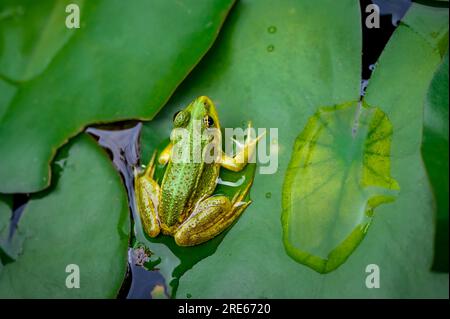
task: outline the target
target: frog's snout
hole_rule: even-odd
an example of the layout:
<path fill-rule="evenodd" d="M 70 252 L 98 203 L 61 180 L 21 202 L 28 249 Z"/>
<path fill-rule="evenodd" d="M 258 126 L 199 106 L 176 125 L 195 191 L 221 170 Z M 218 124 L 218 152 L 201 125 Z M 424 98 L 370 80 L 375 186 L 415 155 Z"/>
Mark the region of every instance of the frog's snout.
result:
<path fill-rule="evenodd" d="M 214 125 L 214 127 L 219 128 L 220 128 L 219 119 L 217 111 L 215 106 L 212 100 L 207 96 L 201 96 L 196 99 L 196 101 L 200 104 L 204 106 L 206 115 L 208 115 L 208 118 L 211 118 L 208 123 L 214 123 L 209 125 L 211 126 Z"/>
<path fill-rule="evenodd" d="M 198 99 L 198 101 L 202 103 L 207 109 L 208 111 L 212 105 L 213 107 L 213 103 L 212 101 L 209 97 L 205 96 L 200 96 Z"/>

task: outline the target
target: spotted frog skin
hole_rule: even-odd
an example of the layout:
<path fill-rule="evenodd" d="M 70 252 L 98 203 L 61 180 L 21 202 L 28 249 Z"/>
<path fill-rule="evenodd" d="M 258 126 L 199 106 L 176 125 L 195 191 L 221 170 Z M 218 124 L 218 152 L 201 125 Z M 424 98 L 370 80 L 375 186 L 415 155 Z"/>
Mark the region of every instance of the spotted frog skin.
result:
<path fill-rule="evenodd" d="M 221 167 L 237 172 L 244 168 L 255 151 L 257 143 L 262 136 L 252 139 L 247 133 L 247 139 L 243 148 L 234 157 L 230 157 L 221 151 L 221 137 L 215 138 L 202 135 L 200 140 L 201 154 L 206 154 L 209 145 L 213 145 L 219 150 L 212 161 L 205 161 L 203 156 L 197 161 L 181 162 L 173 160 L 180 143 L 189 143 L 190 149 L 194 149 L 193 133 L 196 128 L 195 123 L 200 123 L 201 132 L 213 128 L 220 134 L 220 125 L 216 109 L 212 101 L 207 96 L 201 96 L 196 99 L 183 110 L 176 113 L 174 117 L 174 129 L 171 134 L 171 141 L 160 154 L 157 160 L 160 164 L 167 165 L 162 181 L 160 186 L 153 178 L 155 167 L 155 153 L 143 173 L 135 172 L 135 186 L 136 202 L 144 229 L 150 237 L 156 237 L 160 233 L 173 236 L 178 246 L 192 246 L 205 242 L 219 234 L 233 223 L 252 201 L 244 201 L 251 183 L 231 199 L 223 195 L 212 195 L 215 189 Z M 180 140 L 175 132 L 176 128 L 185 128 L 190 134 L 188 139 Z"/>

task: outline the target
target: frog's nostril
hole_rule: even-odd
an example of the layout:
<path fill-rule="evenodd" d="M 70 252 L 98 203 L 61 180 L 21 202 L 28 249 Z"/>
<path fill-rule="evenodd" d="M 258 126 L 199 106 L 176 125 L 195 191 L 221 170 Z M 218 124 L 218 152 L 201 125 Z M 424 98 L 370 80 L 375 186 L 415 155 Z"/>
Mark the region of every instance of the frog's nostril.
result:
<path fill-rule="evenodd" d="M 202 104 L 208 109 L 209 109 L 209 108 L 212 103 L 212 101 L 208 98 L 210 97 L 204 96 L 200 96 L 199 99 Z"/>

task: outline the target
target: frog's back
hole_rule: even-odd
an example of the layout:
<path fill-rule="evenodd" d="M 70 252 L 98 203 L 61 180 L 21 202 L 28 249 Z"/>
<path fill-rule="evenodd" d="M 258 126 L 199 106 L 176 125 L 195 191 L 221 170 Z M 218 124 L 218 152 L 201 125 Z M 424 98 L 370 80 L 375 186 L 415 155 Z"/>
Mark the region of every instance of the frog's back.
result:
<path fill-rule="evenodd" d="M 159 215 L 162 228 L 165 233 L 170 233 L 182 222 L 189 216 L 198 200 L 200 200 L 212 194 L 215 188 L 218 174 L 220 167 L 215 163 L 211 164 L 197 163 L 173 163 L 171 162 L 167 168 L 161 187 L 161 194 L 159 210 Z"/>
<path fill-rule="evenodd" d="M 185 209 L 190 198 L 193 190 L 201 172 L 201 163 L 177 163 L 169 162 L 161 187 L 161 194 L 159 212 L 160 221 L 164 230 L 164 226 L 172 227 L 183 219 L 182 213 Z"/>

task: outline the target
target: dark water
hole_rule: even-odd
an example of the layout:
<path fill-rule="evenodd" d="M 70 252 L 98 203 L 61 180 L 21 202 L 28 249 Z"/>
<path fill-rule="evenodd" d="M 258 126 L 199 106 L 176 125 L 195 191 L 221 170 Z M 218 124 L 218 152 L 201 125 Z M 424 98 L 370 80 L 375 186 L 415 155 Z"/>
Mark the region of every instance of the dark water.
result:
<path fill-rule="evenodd" d="M 128 196 L 129 208 L 131 213 L 134 232 L 132 234 L 130 245 L 128 252 L 128 268 L 126 277 L 119 294 L 118 298 L 134 298 L 145 299 L 152 298 L 152 293 L 156 287 L 156 292 L 163 290 L 157 297 L 169 297 L 167 285 L 163 275 L 154 267 L 145 267 L 152 252 L 144 245 L 134 245 L 136 238 L 135 222 L 139 219 L 135 204 L 134 181 L 134 168 L 140 168 L 140 134 L 143 123 L 137 122 L 128 122 L 115 126 L 103 126 L 100 128 L 89 127 L 86 131 L 97 139 L 100 146 L 107 150 L 115 167 L 120 174 L 124 182 Z"/>
<path fill-rule="evenodd" d="M 411 0 L 397 0 L 393 1 L 389 0 L 361 0 L 361 14 L 362 34 L 362 53 L 361 95 L 363 95 L 368 84 L 373 71 L 375 70 L 377 61 L 398 24 L 398 22 L 404 15 L 410 6 L 411 4 Z M 365 7 L 373 3 L 377 4 L 380 8 L 380 28 L 372 28 L 370 29 L 365 27 L 365 21 L 368 15 L 365 11 Z"/>
<path fill-rule="evenodd" d="M 139 139 L 142 123 L 129 122 L 113 127 L 104 127 L 100 128 L 90 127 L 85 131 L 96 138 L 99 145 L 107 150 L 114 165 L 120 174 L 124 182 L 127 191 L 129 206 L 132 216 L 133 222 L 137 218 L 134 204 L 134 198 L 133 169 L 139 165 Z M 134 256 L 134 249 L 130 248 L 128 254 L 128 268 L 125 280 L 119 294 L 119 298 L 124 297 L 147 298 L 151 295 L 150 292 L 151 287 L 161 282 L 161 278 L 153 272 L 149 272 L 137 265 Z M 136 282 L 148 282 L 148 287 L 140 287 L 136 288 Z"/>

